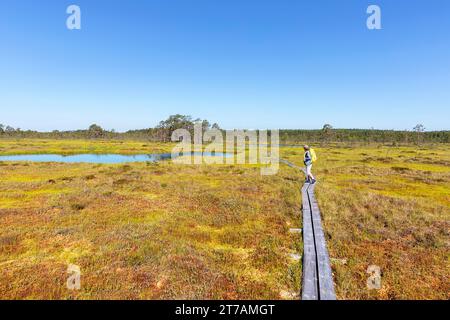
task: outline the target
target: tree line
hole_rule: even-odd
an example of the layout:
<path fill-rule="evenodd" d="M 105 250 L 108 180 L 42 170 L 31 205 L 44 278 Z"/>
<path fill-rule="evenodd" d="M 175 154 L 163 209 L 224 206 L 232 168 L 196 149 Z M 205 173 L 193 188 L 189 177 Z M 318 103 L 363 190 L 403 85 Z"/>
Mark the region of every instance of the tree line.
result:
<path fill-rule="evenodd" d="M 425 131 L 425 127 L 420 123 L 410 130 L 388 130 L 366 129 L 335 129 L 329 124 L 325 124 L 322 129 L 312 130 L 280 130 L 280 140 L 282 144 L 321 143 L 343 142 L 376 143 L 410 144 L 411 143 L 450 143 L 450 131 Z M 211 124 L 208 120 L 194 119 L 190 116 L 177 114 L 171 116 L 167 119 L 162 121 L 155 127 L 145 129 L 131 130 L 124 132 L 117 132 L 114 130 L 106 130 L 96 124 L 92 124 L 89 128 L 82 130 L 41 132 L 30 130 L 24 130 L 0 124 L 0 138 L 30 138 L 53 139 L 104 139 L 141 140 L 157 142 L 167 142 L 171 141 L 171 135 L 174 130 L 182 128 L 192 132 L 195 123 L 201 123 L 203 130 L 212 129 L 217 129 L 221 130 L 220 126 L 216 123 Z"/>

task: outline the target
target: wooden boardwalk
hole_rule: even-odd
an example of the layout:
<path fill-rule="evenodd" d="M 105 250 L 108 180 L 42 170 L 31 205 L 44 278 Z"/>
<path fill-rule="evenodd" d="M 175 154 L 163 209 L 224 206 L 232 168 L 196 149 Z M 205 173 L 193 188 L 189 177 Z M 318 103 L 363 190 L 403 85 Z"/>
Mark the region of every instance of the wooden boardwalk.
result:
<path fill-rule="evenodd" d="M 304 249 L 303 256 L 303 273 L 302 300 L 336 300 L 333 278 L 324 233 L 322 227 L 321 214 L 314 194 L 315 184 L 306 183 L 302 188 L 303 234 Z"/>
<path fill-rule="evenodd" d="M 302 231 L 303 237 L 303 269 L 302 290 L 301 294 L 302 300 L 336 300 L 332 272 L 323 229 L 322 226 L 321 215 L 317 201 L 314 194 L 315 184 L 305 183 L 302 189 L 302 199 L 303 227 Z M 305 169 L 281 158 L 280 162 L 285 164 L 292 168 L 298 169 L 305 172 Z"/>

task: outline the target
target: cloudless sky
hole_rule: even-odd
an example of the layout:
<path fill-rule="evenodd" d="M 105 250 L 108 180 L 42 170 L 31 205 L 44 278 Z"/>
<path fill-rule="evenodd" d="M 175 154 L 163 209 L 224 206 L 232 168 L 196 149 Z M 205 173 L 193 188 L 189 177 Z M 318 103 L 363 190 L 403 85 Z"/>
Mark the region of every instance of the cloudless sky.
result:
<path fill-rule="evenodd" d="M 92 123 L 120 131 L 155 126 L 159 121 L 175 113 L 187 114 L 219 123 L 223 128 L 321 128 L 325 122 L 340 128 L 410 129 L 418 123 L 423 123 L 428 130 L 450 129 L 450 0 L 225 0 L 71 0 L 2 0 L 0 6 L 0 122 L 24 129 L 47 130 L 64 130 L 86 128 Z M 71 3 L 81 6 L 82 29 L 70 31 L 66 27 L 66 9 Z M 367 8 L 371 4 L 380 5 L 382 12 L 382 30 L 368 30 L 366 26 Z"/>

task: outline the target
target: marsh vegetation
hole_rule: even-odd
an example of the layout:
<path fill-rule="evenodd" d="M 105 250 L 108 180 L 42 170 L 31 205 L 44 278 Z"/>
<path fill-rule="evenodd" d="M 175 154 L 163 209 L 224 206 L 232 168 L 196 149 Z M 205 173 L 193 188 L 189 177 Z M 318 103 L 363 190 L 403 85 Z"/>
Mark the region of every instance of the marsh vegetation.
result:
<path fill-rule="evenodd" d="M 261 176 L 257 165 L 178 165 L 170 162 L 117 164 L 82 164 L 15 162 L 0 162 L 0 298 L 19 299 L 280 299 L 300 290 L 301 264 L 290 259 L 290 253 L 302 253 L 300 235 L 289 233 L 289 229 L 301 227 L 300 187 L 305 177 L 297 170 L 281 164 L 278 175 Z M 368 146 L 350 147 L 343 144 L 329 144 L 316 148 L 319 158 L 314 168 L 320 182 L 317 188 L 332 264 L 338 298 L 367 299 L 449 299 L 449 285 L 450 147 L 444 144 L 418 147 Z M 0 154 L 55 153 L 113 153 L 132 154 L 168 152 L 172 145 L 138 141 L 31 140 L 0 140 Z M 368 265 L 379 265 L 382 270 L 382 290 L 368 290 L 366 286 Z M 68 290 L 66 286 L 68 264 L 77 264 L 81 270 L 81 290 Z M 302 149 L 282 147 L 281 157 L 301 166 Z"/>
<path fill-rule="evenodd" d="M 316 172 L 321 179 L 316 189 L 317 197 L 322 211 L 328 246 L 332 262 L 338 298 L 343 299 L 450 299 L 449 269 L 450 235 L 450 149 L 448 145 L 433 145 L 418 147 L 395 147 L 389 146 L 359 147 L 340 145 L 331 145 L 317 150 L 321 160 L 317 163 Z M 366 283 L 368 276 L 367 269 L 371 264 L 381 267 L 382 290 L 367 290 Z M 294 162 L 298 160 L 299 153 L 296 149 L 285 150 L 286 157 Z"/>

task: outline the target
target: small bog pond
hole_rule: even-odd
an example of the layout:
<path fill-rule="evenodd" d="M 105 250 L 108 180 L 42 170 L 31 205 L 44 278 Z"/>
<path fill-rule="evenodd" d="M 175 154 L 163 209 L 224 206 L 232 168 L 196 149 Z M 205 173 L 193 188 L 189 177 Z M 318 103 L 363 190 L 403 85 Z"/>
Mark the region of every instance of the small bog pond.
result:
<path fill-rule="evenodd" d="M 132 155 L 110 154 L 82 154 L 70 155 L 48 154 L 38 154 L 16 155 L 0 156 L 0 161 L 19 161 L 42 162 L 78 163 L 86 163 L 109 164 L 121 163 L 138 162 L 153 162 L 172 159 L 173 158 L 171 153 L 166 153 L 162 154 L 144 154 Z M 221 157 L 226 158 L 232 156 L 231 154 L 221 153 L 208 153 L 195 152 L 191 153 L 179 154 L 178 156 L 190 156 Z"/>

